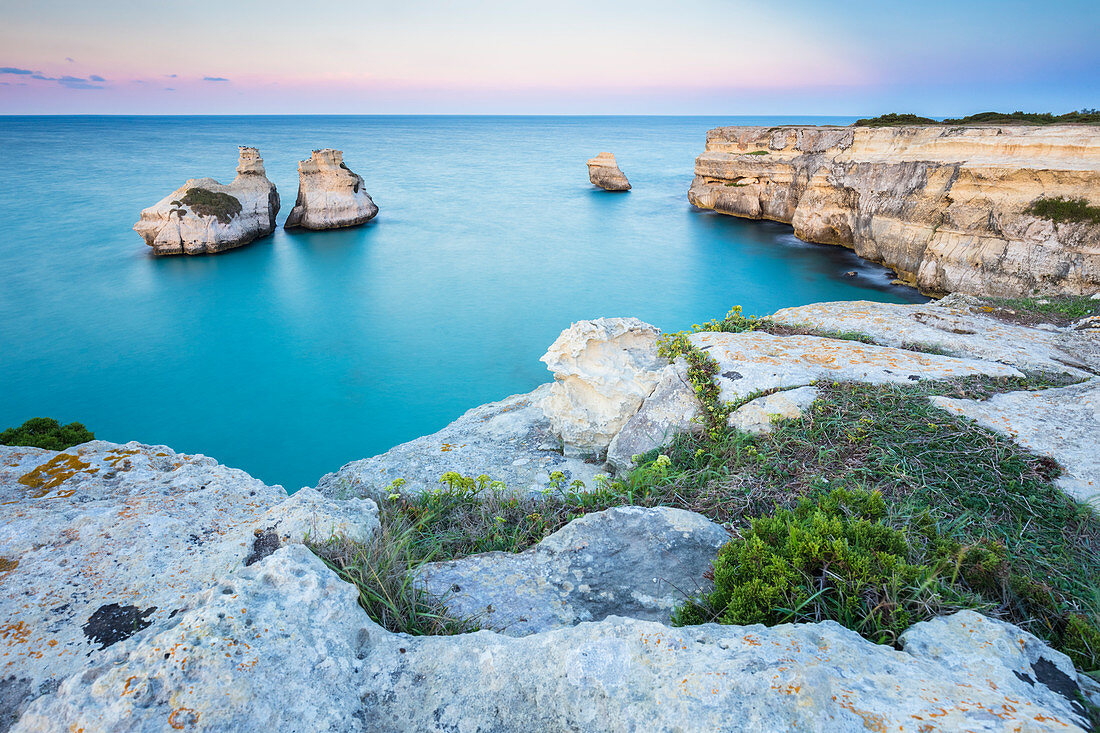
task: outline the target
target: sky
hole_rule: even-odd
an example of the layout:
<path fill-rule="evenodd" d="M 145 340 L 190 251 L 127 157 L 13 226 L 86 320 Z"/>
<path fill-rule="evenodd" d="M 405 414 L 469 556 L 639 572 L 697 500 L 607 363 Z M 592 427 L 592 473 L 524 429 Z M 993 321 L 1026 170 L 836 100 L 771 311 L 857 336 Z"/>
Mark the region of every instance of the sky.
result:
<path fill-rule="evenodd" d="M 990 110 L 1064 111 L 1100 107 L 1100 0 L 922 0 L 698 0 L 686 3 L 646 0 L 524 0 L 410 1 L 192 0 L 176 3 L 122 0 L 0 0 L 0 114 L 672 114 L 869 115 L 893 111 L 945 117 Z"/>

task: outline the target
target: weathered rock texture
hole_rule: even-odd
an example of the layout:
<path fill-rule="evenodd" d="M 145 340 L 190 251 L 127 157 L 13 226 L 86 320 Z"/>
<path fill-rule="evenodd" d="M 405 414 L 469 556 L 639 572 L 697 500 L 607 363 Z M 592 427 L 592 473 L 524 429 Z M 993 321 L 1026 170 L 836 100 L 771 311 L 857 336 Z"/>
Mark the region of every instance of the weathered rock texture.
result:
<path fill-rule="evenodd" d="M 1066 493 L 1081 501 L 1091 502 L 1100 510 L 1100 379 L 1093 379 L 1087 382 L 1067 387 L 1037 391 L 1021 391 L 998 394 L 984 401 L 933 397 L 933 403 L 951 412 L 969 417 L 985 427 L 1010 437 L 1018 443 L 1036 452 L 1054 458 L 1065 471 L 1056 482 Z"/>
<path fill-rule="evenodd" d="M 701 424 L 693 419 L 700 410 L 694 392 L 687 379 L 687 363 L 682 357 L 660 371 L 659 381 L 652 392 L 634 414 L 630 416 L 608 446 L 607 463 L 618 472 L 625 472 L 633 466 L 633 457 L 669 443 L 677 434 L 701 430 Z"/>
<path fill-rule="evenodd" d="M 667 361 L 658 355 L 656 343 L 660 330 L 635 318 L 602 318 L 574 323 L 559 336 L 542 358 L 556 379 L 541 406 L 550 420 L 552 430 L 562 438 L 566 455 L 603 455 L 612 439 L 657 385 Z"/>
<path fill-rule="evenodd" d="M 153 249 L 155 255 L 215 253 L 238 247 L 275 231 L 275 219 L 280 207 L 280 200 L 275 186 L 266 176 L 262 158 L 255 148 L 241 147 L 236 177 L 230 184 L 224 185 L 211 178 L 192 179 L 153 206 L 143 210 L 139 222 L 133 227 Z M 206 198 L 217 197 L 218 213 L 198 213 L 196 205 L 185 202 L 192 190 L 199 190 Z"/>
<path fill-rule="evenodd" d="M 323 541 L 335 531 L 366 540 L 378 525 L 376 505 L 364 499 L 338 503 L 307 489 L 288 499 L 285 491 L 203 456 L 178 454 L 166 447 L 92 441 L 60 453 L 41 449 L 0 446 L 0 696 L 0 721 L 11 717 L 31 699 L 53 688 L 60 679 L 94 664 L 107 648 L 149 625 L 171 617 L 193 593 L 204 590 L 234 568 L 257 561 L 287 542 L 300 542 L 306 534 Z"/>
<path fill-rule="evenodd" d="M 420 577 L 424 588 L 446 604 L 452 616 L 474 620 L 479 626 L 517 637 L 613 616 L 667 622 L 673 610 L 699 591 L 710 590 L 703 574 L 710 570 L 718 549 L 730 539 L 727 531 L 699 514 L 667 507 L 646 508 L 622 507 L 582 516 L 523 553 L 494 552 L 423 566 Z"/>
<path fill-rule="evenodd" d="M 724 127 L 708 131 L 706 151 L 698 157 L 688 200 L 699 207 L 741 217 L 770 219 L 793 224 L 796 235 L 804 240 L 850 247 L 860 256 L 892 267 L 900 278 L 929 293 L 955 292 L 999 296 L 1033 293 L 1090 294 L 1100 289 L 1100 225 L 1089 223 L 1055 223 L 1024 212 L 1037 198 L 1065 196 L 1100 203 L 1100 128 L 1089 126 L 928 127 L 876 128 L 780 127 Z"/>
<path fill-rule="evenodd" d="M 561 441 L 551 428 L 550 422 L 540 406 L 549 394 L 552 385 L 546 384 L 531 392 L 474 408 L 440 431 L 397 446 L 381 455 L 348 463 L 336 472 L 324 475 L 318 482 L 317 489 L 327 496 L 383 496 L 390 483 L 396 479 L 406 480 L 401 493 L 414 494 L 439 488 L 442 474 L 451 471 L 473 476 L 488 475 L 495 480 L 504 481 L 512 492 L 536 494 L 550 486 L 550 472 L 561 471 L 568 481 L 581 480 L 589 487 L 595 486 L 595 474 L 603 471 L 602 465 L 563 455 Z"/>
<path fill-rule="evenodd" d="M 631 187 L 626 177 L 619 168 L 613 154 L 608 152 L 601 152 L 595 157 L 587 161 L 590 179 L 591 183 L 609 191 L 628 191 Z"/>
<path fill-rule="evenodd" d="M 196 731 L 259 730 L 422 731 L 532 730 L 549 731 L 878 730 L 1073 731 L 1088 725 L 1077 696 L 1077 674 L 1067 658 L 1020 629 L 968 612 L 914 625 L 902 638 L 902 651 L 875 645 L 832 622 L 767 628 L 707 625 L 674 629 L 658 623 L 616 617 L 519 638 L 484 631 L 453 637 L 412 637 L 389 633 L 372 623 L 356 604 L 356 594 L 304 548 L 291 545 L 193 598 L 185 610 L 112 649 L 86 672 L 68 677 L 56 693 L 36 700 L 14 729 L 20 731 L 123 730 L 141 733 L 175 728 Z"/>
<path fill-rule="evenodd" d="M 365 223 L 377 215 L 378 208 L 364 188 L 364 179 L 344 165 L 342 152 L 334 149 L 314 150 L 310 158 L 299 162 L 299 189 L 296 202 L 285 223 L 285 228 L 299 227 L 316 230 L 350 227 Z"/>
<path fill-rule="evenodd" d="M 780 391 L 754 399 L 741 406 L 730 415 L 728 422 L 730 426 L 747 433 L 755 434 L 770 433 L 776 420 L 791 420 L 800 417 L 812 404 L 817 397 L 816 387 L 806 386 L 788 390 Z"/>
<path fill-rule="evenodd" d="M 1048 327 L 1044 329 L 1006 323 L 990 316 L 991 309 L 976 298 L 954 294 L 940 300 L 921 305 L 901 305 L 863 301 L 850 301 L 822 303 L 780 310 L 770 317 L 776 323 L 793 326 L 801 325 L 827 331 L 864 333 L 879 343 L 896 347 L 917 346 L 932 347 L 954 356 L 976 358 L 1008 364 L 1021 370 L 1071 374 L 1084 377 L 1100 375 L 1100 332 L 1090 329 Z"/>

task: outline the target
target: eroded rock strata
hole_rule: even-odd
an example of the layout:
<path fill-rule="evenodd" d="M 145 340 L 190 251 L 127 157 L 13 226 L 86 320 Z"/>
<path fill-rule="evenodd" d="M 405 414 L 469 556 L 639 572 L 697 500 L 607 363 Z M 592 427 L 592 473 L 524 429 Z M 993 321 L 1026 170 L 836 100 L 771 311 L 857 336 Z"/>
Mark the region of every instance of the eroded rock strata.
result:
<path fill-rule="evenodd" d="M 874 128 L 800 127 L 722 127 L 708 132 L 705 152 L 696 158 L 695 177 L 687 197 L 695 206 L 730 215 L 790 223 L 801 240 L 850 247 L 860 256 L 892 267 L 901 279 L 931 294 L 954 292 L 994 296 L 1029 294 L 1090 294 L 1100 287 L 1100 224 L 1088 220 L 1056 222 L 1028 213 L 1028 206 L 1042 198 L 1082 198 L 1100 205 L 1100 129 L 1094 126 L 992 127 L 898 127 Z"/>
<path fill-rule="evenodd" d="M 349 169 L 343 161 L 343 151 L 332 149 L 314 150 L 310 158 L 299 162 L 299 189 L 296 202 L 285 223 L 285 228 L 299 227 L 316 230 L 350 227 L 365 223 L 375 217 L 379 210 L 366 190 L 363 178 Z"/>
<path fill-rule="evenodd" d="M 609 191 L 628 191 L 631 187 L 629 181 L 619 168 L 614 155 L 608 152 L 601 152 L 595 157 L 588 160 L 587 164 L 589 172 L 590 182 L 599 187 Z"/>
<path fill-rule="evenodd" d="M 237 175 L 231 183 L 224 185 L 212 178 L 191 179 L 153 206 L 143 210 L 134 228 L 146 241 L 156 255 L 196 254 L 211 254 L 238 247 L 270 234 L 275 230 L 275 219 L 280 207 L 280 200 L 275 185 L 267 178 L 262 159 L 256 148 L 240 147 Z"/>

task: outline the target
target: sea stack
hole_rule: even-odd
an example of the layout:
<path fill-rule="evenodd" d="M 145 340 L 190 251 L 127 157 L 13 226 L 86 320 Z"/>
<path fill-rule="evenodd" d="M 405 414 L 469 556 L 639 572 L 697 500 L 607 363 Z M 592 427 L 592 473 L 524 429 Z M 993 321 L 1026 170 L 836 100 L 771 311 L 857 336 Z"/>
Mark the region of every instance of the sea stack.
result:
<path fill-rule="evenodd" d="M 378 208 L 364 188 L 364 179 L 344 165 L 342 151 L 333 149 L 314 150 L 310 158 L 299 162 L 299 190 L 296 202 L 285 223 L 285 228 L 301 227 L 316 230 L 350 227 L 365 223 L 377 215 Z"/>
<path fill-rule="evenodd" d="M 241 146 L 239 152 L 237 175 L 230 184 L 224 185 L 212 178 L 191 179 L 153 206 L 144 210 L 134 228 L 153 249 L 155 255 L 196 254 L 212 254 L 241 246 L 273 232 L 280 202 L 276 187 L 266 176 L 262 158 L 256 148 Z"/>
<path fill-rule="evenodd" d="M 619 168 L 614 155 L 608 152 L 601 152 L 595 157 L 587 161 L 590 180 L 593 184 L 609 191 L 629 191 L 631 187 L 626 177 Z"/>

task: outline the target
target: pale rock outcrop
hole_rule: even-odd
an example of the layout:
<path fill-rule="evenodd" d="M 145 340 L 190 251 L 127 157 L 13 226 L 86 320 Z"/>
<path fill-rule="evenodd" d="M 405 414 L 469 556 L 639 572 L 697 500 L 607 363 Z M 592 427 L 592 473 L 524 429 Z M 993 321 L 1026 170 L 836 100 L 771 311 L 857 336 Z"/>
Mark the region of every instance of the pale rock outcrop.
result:
<path fill-rule="evenodd" d="M 1021 391 L 997 394 L 984 401 L 951 398 L 936 396 L 931 398 L 934 404 L 950 412 L 971 418 L 984 427 L 1007 436 L 1028 449 L 1055 459 L 1065 471 L 1055 482 L 1062 490 L 1082 502 L 1088 502 L 1100 509 L 1100 402 L 1100 378 L 1066 387 L 1034 391 Z"/>
<path fill-rule="evenodd" d="M 364 179 L 344 165 L 342 151 L 331 149 L 314 150 L 310 158 L 299 162 L 299 189 L 296 202 L 285 223 L 284 228 L 299 227 L 316 230 L 350 227 L 365 223 L 378 215 L 378 208 L 364 188 Z"/>
<path fill-rule="evenodd" d="M 0 720 L 9 719 L 30 700 L 53 688 L 60 679 L 94 665 L 109 647 L 149 625 L 171 617 L 193 593 L 204 590 L 234 568 L 257 561 L 285 542 L 299 542 L 308 529 L 311 537 L 323 541 L 334 528 L 365 540 L 378 526 L 376 505 L 369 501 L 336 502 L 309 492 L 289 498 L 281 486 L 269 486 L 241 471 L 223 466 L 207 456 L 179 454 L 166 447 L 92 441 L 62 452 L 0 445 L 0 656 Z"/>
<path fill-rule="evenodd" d="M 577 456 L 590 455 L 603 456 L 610 442 L 656 386 L 668 361 L 658 355 L 656 343 L 660 330 L 635 318 L 601 318 L 574 323 L 559 336 L 541 359 L 554 374 L 555 380 L 541 406 L 550 420 L 552 430 L 563 439 L 565 455 Z"/>
<path fill-rule="evenodd" d="M 717 550 L 730 539 L 725 529 L 694 512 L 665 507 L 620 507 L 586 515 L 575 520 L 522 553 L 493 552 L 423 566 L 419 572 L 421 586 L 444 603 L 453 617 L 473 620 L 480 627 L 514 636 L 521 636 L 615 616 L 666 622 L 674 609 L 695 594 L 711 587 L 703 574 L 710 570 Z"/>
<path fill-rule="evenodd" d="M 1039 198 L 1083 198 L 1100 205 L 1100 127 L 1076 126 L 885 127 L 881 128 L 793 127 L 723 127 L 708 131 L 705 152 L 696 159 L 695 177 L 687 198 L 696 206 L 730 215 L 790 223 L 801 240 L 851 247 L 860 256 L 892 267 L 903 280 L 929 293 L 957 292 L 993 296 L 1017 296 L 1036 292 L 1092 295 L 1100 286 L 1100 225 L 1086 222 L 1055 222 L 1029 214 L 1026 209 Z"/>
<path fill-rule="evenodd" d="M 157 255 L 216 253 L 241 246 L 258 238 L 270 235 L 275 229 L 275 219 L 280 207 L 280 200 L 275 186 L 266 176 L 263 161 L 257 149 L 241 146 L 236 178 L 226 186 L 211 178 L 191 179 L 153 206 L 143 210 L 139 222 L 133 226 Z"/>
<path fill-rule="evenodd" d="M 607 454 L 607 462 L 616 472 L 624 473 L 634 465 L 633 457 L 669 443 L 677 434 L 700 431 L 701 425 L 695 418 L 700 409 L 693 390 L 687 379 L 687 364 L 683 358 L 679 358 L 663 369 L 657 385 L 635 413 L 631 415 L 609 444 Z"/>
<path fill-rule="evenodd" d="M 608 152 L 602 152 L 587 161 L 590 179 L 592 184 L 609 191 L 628 191 L 631 187 L 626 177 L 619 168 L 614 155 Z"/>
<path fill-rule="evenodd" d="M 510 491 L 519 494 L 537 494 L 549 487 L 551 473 L 561 471 L 569 484 L 578 479 L 591 488 L 595 485 L 595 476 L 603 471 L 602 465 L 563 455 L 560 437 L 551 429 L 550 421 L 540 406 L 549 394 L 552 385 L 546 384 L 531 392 L 473 408 L 440 431 L 397 446 L 382 454 L 350 463 L 318 480 L 317 489 L 325 495 L 340 498 L 351 496 L 385 497 L 389 486 L 396 478 L 406 481 L 400 492 L 409 495 L 440 488 L 440 476 L 451 471 L 476 477 L 483 474 L 505 483 Z"/>
<path fill-rule="evenodd" d="M 868 730 L 1076 731 L 1089 725 L 1077 697 L 1078 676 L 1067 658 L 1020 629 L 967 611 L 915 625 L 901 637 L 902 651 L 874 644 L 832 622 L 771 627 L 706 625 L 673 629 L 660 623 L 616 617 L 517 638 L 486 631 L 449 637 L 416 637 L 386 632 L 369 620 L 356 603 L 356 592 L 301 546 L 288 546 L 191 599 L 185 610 L 112 649 L 87 671 L 67 678 L 56 692 L 34 702 L 15 731 L 125 730 L 141 733 L 177 728 L 196 731 L 242 730 L 439 731 L 516 730 L 565 731 Z"/>
<path fill-rule="evenodd" d="M 1070 328 L 1037 328 L 1003 322 L 989 315 L 993 310 L 974 297 L 954 294 L 940 300 L 921 305 L 901 305 L 863 301 L 828 302 L 783 309 L 770 316 L 771 321 L 790 326 L 803 326 L 828 331 L 865 333 L 879 343 L 897 347 L 916 345 L 935 348 L 949 354 L 1000 362 L 1022 370 L 1056 373 L 1066 372 L 1084 377 L 1100 374 L 1100 332 Z"/>
<path fill-rule="evenodd" d="M 757 392 L 808 385 L 817 380 L 854 381 L 876 384 L 911 384 L 917 381 L 979 375 L 1017 377 L 1023 374 L 1014 368 L 1000 363 L 915 352 L 854 341 L 803 335 L 780 336 L 758 331 L 741 333 L 699 332 L 689 336 L 691 343 L 705 351 L 718 362 L 717 382 L 720 389 L 720 400 L 739 401 Z"/>
<path fill-rule="evenodd" d="M 817 389 L 811 385 L 790 390 L 780 391 L 754 399 L 738 408 L 729 416 L 728 423 L 733 428 L 752 434 L 771 433 L 775 420 L 791 420 L 802 416 L 817 398 Z"/>

